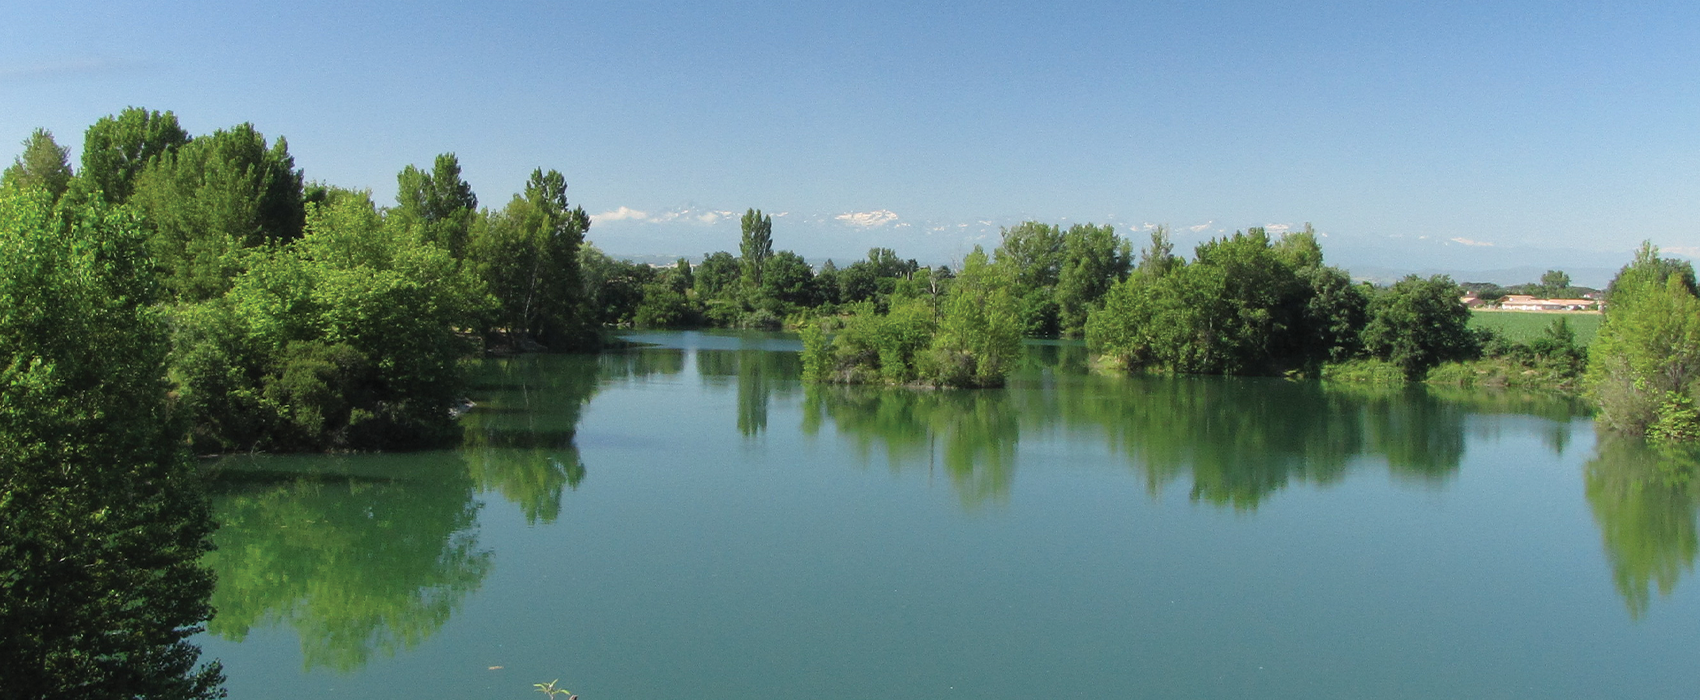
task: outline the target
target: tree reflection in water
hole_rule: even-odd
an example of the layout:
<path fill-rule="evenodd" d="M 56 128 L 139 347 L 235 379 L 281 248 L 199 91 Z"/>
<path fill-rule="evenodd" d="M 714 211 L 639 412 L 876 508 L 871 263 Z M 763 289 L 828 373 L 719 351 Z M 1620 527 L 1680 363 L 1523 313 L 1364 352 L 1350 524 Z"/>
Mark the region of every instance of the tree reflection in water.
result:
<path fill-rule="evenodd" d="M 256 628 L 283 624 L 298 632 L 307 666 L 352 672 L 378 654 L 391 655 L 416 645 L 437 631 L 490 571 L 493 556 L 478 541 L 476 493 L 495 492 L 517 505 L 530 523 L 553 522 L 559 517 L 563 490 L 577 487 L 587 472 L 573 441 L 582 412 L 604 376 L 630 376 L 682 370 L 682 356 L 651 352 L 638 355 L 530 356 L 484 363 L 474 380 L 475 409 L 463 416 L 464 446 L 460 451 L 346 456 L 308 455 L 229 459 L 218 469 L 215 515 L 222 525 L 214 537 L 219 548 L 205 559 L 220 577 L 213 601 L 219 612 L 208 631 L 237 642 Z"/>
<path fill-rule="evenodd" d="M 1700 499 L 1700 483 L 1695 479 L 1700 467 L 1700 448 L 1650 445 L 1640 440 L 1602 434 L 1597 453 L 1584 469 L 1585 493 L 1599 528 L 1616 587 L 1634 618 L 1646 613 L 1655 587 L 1661 595 L 1671 594 L 1680 578 L 1693 567 L 1700 544 L 1696 530 L 1697 503 Z"/>
<path fill-rule="evenodd" d="M 767 429 L 772 400 L 802 394 L 802 431 L 817 435 L 827 424 L 866 461 L 879 453 L 893 469 L 940 469 L 966 508 L 1008 501 L 1023 434 L 1061 433 L 1076 441 L 1101 441 L 1139 472 L 1153 495 L 1184 479 L 1194 501 L 1248 511 L 1291 483 L 1332 484 L 1366 465 L 1383 465 L 1396 477 L 1438 483 L 1455 475 L 1463 458 L 1466 416 L 1488 413 L 1532 414 L 1553 419 L 1549 447 L 1563 452 L 1576 403 L 1537 395 L 1420 388 L 1383 390 L 1268 379 L 1106 376 L 1087 373 L 1085 351 L 1077 343 L 1036 344 L 1023 371 L 1003 390 L 944 390 L 800 385 L 800 363 L 794 351 L 650 348 L 591 356 L 532 356 L 484 363 L 474 379 L 477 408 L 463 417 L 465 448 L 455 452 L 391 455 L 277 457 L 229 460 L 219 479 L 217 550 L 206 559 L 220 575 L 212 634 L 239 641 L 259 626 L 286 625 L 299 632 L 307 666 L 352 671 L 374 656 L 411 648 L 438 630 L 491 570 L 492 554 L 478 542 L 476 493 L 496 493 L 517 505 L 529 523 L 554 523 L 562 512 L 563 491 L 578 487 L 587 471 L 575 443 L 584 408 L 602 385 L 680 375 L 693 359 L 700 377 L 711 386 L 736 382 L 737 430 L 749 438 Z M 1696 455 L 1604 439 L 1586 474 L 1586 488 L 1621 592 L 1634 615 L 1644 614 L 1654 587 L 1666 594 L 1693 564 L 1696 551 Z"/>
<path fill-rule="evenodd" d="M 736 383 L 737 399 L 737 428 L 744 437 L 754 437 L 767 429 L 769 408 L 774 395 L 790 397 L 796 394 L 802 367 L 800 356 L 797 352 L 778 352 L 762 349 L 744 348 L 735 350 L 700 349 L 695 351 L 695 359 L 699 374 L 708 384 L 722 384 L 731 381 Z"/>
<path fill-rule="evenodd" d="M 478 372 L 475 397 L 478 407 L 461 417 L 464 433 L 462 450 L 471 476 L 482 492 L 495 491 L 519 506 L 530 524 L 555 522 L 560 513 L 563 487 L 576 489 L 587 473 L 574 441 L 583 410 L 594 395 L 603 376 L 616 377 L 667 371 L 671 355 L 664 353 L 589 355 L 535 355 L 485 362 Z"/>
<path fill-rule="evenodd" d="M 420 643 L 444 624 L 468 593 L 477 589 L 491 568 L 491 553 L 477 542 L 475 487 L 461 458 L 453 452 L 366 456 L 353 460 L 319 456 L 240 459 L 222 469 L 215 504 L 217 550 L 207 555 L 206 563 L 219 574 L 213 602 L 219 613 L 207 628 L 213 635 L 239 642 L 255 628 L 287 624 L 299 633 L 306 666 L 351 671 L 364 665 L 376 652 L 391 655 Z"/>
<path fill-rule="evenodd" d="M 851 440 L 864 461 L 876 446 L 883 446 L 887 462 L 894 470 L 925 463 L 933 469 L 937 456 L 966 507 L 1007 499 L 1014 473 L 1016 445 L 1020 432 L 1016 406 L 1006 391 L 966 390 L 919 391 L 900 389 L 814 385 L 807 388 L 803 408 L 803 428 L 806 434 L 816 434 L 825 419 L 832 420 L 840 434 Z"/>
<path fill-rule="evenodd" d="M 966 504 L 1006 498 L 1011 483 L 1020 433 L 1060 430 L 1080 440 L 1104 440 L 1143 473 L 1153 494 L 1182 478 L 1190 479 L 1193 500 L 1248 511 L 1293 481 L 1325 485 L 1340 480 L 1353 464 L 1381 462 L 1397 477 L 1425 482 L 1445 481 L 1458 471 L 1464 451 L 1466 415 L 1483 412 L 1533 413 L 1551 417 L 1561 426 L 1580 410 L 1572 400 L 1534 395 L 1476 391 L 1467 396 L 1444 396 L 1423 387 L 1389 389 L 1264 378 L 1110 376 L 1087 373 L 1085 349 L 1076 343 L 1030 344 L 1026 367 L 1003 391 L 920 391 L 886 388 L 809 387 L 804 406 L 803 429 L 813 435 L 829 419 L 865 458 L 880 445 L 893 468 L 933 463 L 934 455 L 942 455 Z"/>

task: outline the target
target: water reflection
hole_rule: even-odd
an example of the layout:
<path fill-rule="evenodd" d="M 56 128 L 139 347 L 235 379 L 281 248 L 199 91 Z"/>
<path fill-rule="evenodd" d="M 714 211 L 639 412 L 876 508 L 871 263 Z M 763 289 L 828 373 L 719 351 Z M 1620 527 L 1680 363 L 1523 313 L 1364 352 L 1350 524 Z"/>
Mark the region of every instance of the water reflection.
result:
<path fill-rule="evenodd" d="M 795 352 L 779 352 L 755 348 L 743 348 L 735 350 L 699 349 L 694 352 L 699 375 L 709 384 L 735 383 L 737 394 L 737 429 L 745 437 L 753 437 L 766 430 L 770 405 L 776 394 L 787 397 L 796 395 L 802 368 L 800 356 Z"/>
<path fill-rule="evenodd" d="M 493 555 L 478 542 L 476 493 L 494 492 L 517 505 L 531 524 L 555 522 L 561 512 L 563 490 L 577 488 L 587 472 L 574 441 L 583 410 L 605 376 L 628 377 L 682 371 L 682 354 L 650 353 L 634 355 L 520 357 L 483 363 L 473 383 L 474 410 L 462 416 L 464 447 L 459 451 L 387 455 L 307 455 L 227 459 L 217 469 L 214 506 L 221 528 L 214 536 L 219 548 L 205 559 L 220 577 L 213 601 L 219 612 L 208 632 L 238 642 L 254 629 L 282 625 L 294 629 L 300 638 L 306 666 L 352 672 L 378 654 L 391 655 L 420 643 L 441 628 L 466 596 L 478 588 L 490 570 Z"/>
<path fill-rule="evenodd" d="M 826 419 L 833 422 L 839 434 L 847 437 L 865 460 L 877 445 L 883 449 L 888 464 L 895 470 L 924 464 L 930 470 L 942 465 L 965 505 L 1006 500 L 1012 483 L 1020 427 L 1017 406 L 1004 391 L 932 391 L 888 390 L 864 387 L 810 386 L 803 402 L 803 429 L 805 434 L 816 435 Z"/>
<path fill-rule="evenodd" d="M 1695 477 L 1700 468 L 1700 451 L 1693 447 L 1651 446 L 1641 440 L 1602 436 L 1596 455 L 1585 467 L 1585 493 L 1599 527 L 1616 586 L 1632 616 L 1638 618 L 1647 611 L 1655 587 L 1661 596 L 1670 594 L 1681 577 L 1692 568 L 1700 543 L 1696 531 L 1697 502 L 1700 498 L 1700 484 Z"/>
<path fill-rule="evenodd" d="M 306 666 L 348 671 L 362 667 L 376 652 L 388 655 L 413 647 L 443 626 L 468 593 L 477 589 L 491 568 L 491 553 L 478 542 L 473 480 L 456 453 L 365 455 L 357 458 L 281 457 L 228 460 L 220 472 L 215 506 L 217 550 L 208 554 L 205 561 L 219 576 L 212 602 L 218 611 L 208 632 L 238 642 L 256 628 L 287 625 L 299 633 Z"/>
<path fill-rule="evenodd" d="M 223 526 L 208 562 L 220 575 L 212 633 L 238 642 L 256 628 L 284 624 L 299 633 L 307 666 L 352 671 L 374 656 L 413 647 L 435 632 L 489 573 L 493 557 L 477 538 L 478 493 L 494 493 L 515 504 L 530 524 L 557 522 L 565 494 L 583 484 L 588 471 L 575 442 L 585 408 L 600 390 L 613 384 L 673 380 L 693 367 L 705 386 L 736 392 L 737 430 L 748 438 L 768 429 L 775 400 L 800 396 L 801 428 L 807 435 L 830 433 L 868 461 L 880 456 L 895 470 L 925 470 L 946 479 L 966 509 L 1008 501 L 1025 436 L 1063 436 L 1072 444 L 1104 448 L 1136 473 L 1153 495 L 1179 484 L 1201 504 L 1250 511 L 1292 483 L 1332 484 L 1354 469 L 1377 468 L 1419 483 L 1442 483 L 1460 470 L 1467 430 L 1483 430 L 1472 417 L 1496 413 L 1544 416 L 1548 447 L 1562 454 L 1579 407 L 1569 400 L 1510 392 L 1372 389 L 1267 379 L 1117 377 L 1089 373 L 1083 346 L 1053 342 L 1033 346 L 1022 371 L 1004 390 L 945 391 L 801 385 L 797 353 L 760 347 L 655 347 L 591 356 L 538 356 L 486 362 L 476 376 L 463 450 L 413 455 L 307 456 L 233 460 L 223 469 L 215 508 Z M 1645 613 L 1653 588 L 1667 594 L 1692 565 L 1697 551 L 1695 454 L 1652 450 L 1638 443 L 1603 441 L 1586 474 L 1586 488 L 1621 592 L 1634 615 Z"/>
<path fill-rule="evenodd" d="M 1480 392 L 1450 397 L 1419 387 L 1391 389 L 1280 380 L 1209 377 L 1124 377 L 1088 373 L 1085 349 L 1076 343 L 1031 344 L 1024 369 L 1004 391 L 917 391 L 902 389 L 810 387 L 804 404 L 803 429 L 813 435 L 827 421 L 866 458 L 879 448 L 890 465 L 934 465 L 941 456 L 966 504 L 1006 498 L 1016 464 L 1016 446 L 1022 433 L 1060 430 L 1081 441 L 1100 441 L 1129 460 L 1154 494 L 1181 479 L 1188 479 L 1193 500 L 1248 511 L 1292 482 L 1327 484 L 1337 481 L 1357 462 L 1382 463 L 1397 478 L 1439 483 L 1455 475 L 1464 455 L 1466 417 L 1477 413 L 1512 412 L 1551 416 L 1555 433 L 1568 434 L 1567 424 L 1580 408 L 1571 400 L 1550 396 Z"/>
<path fill-rule="evenodd" d="M 600 376 L 626 377 L 661 372 L 672 366 L 674 374 L 682 369 L 682 356 L 674 365 L 668 352 L 596 356 L 568 355 L 527 356 L 487 362 L 479 370 L 474 396 L 478 407 L 462 416 L 463 448 L 469 474 L 483 492 L 494 491 L 519 506 L 530 524 L 555 522 L 560 513 L 563 488 L 576 489 L 587 473 L 574 441 L 583 410 L 598 389 Z"/>

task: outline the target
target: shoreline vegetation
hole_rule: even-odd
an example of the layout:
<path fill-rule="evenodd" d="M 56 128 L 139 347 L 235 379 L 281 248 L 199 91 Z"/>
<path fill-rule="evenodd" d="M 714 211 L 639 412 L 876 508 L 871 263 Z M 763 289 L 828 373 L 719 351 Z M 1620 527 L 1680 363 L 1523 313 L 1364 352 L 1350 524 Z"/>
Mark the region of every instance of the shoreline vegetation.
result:
<path fill-rule="evenodd" d="M 1256 227 L 1205 242 L 1184 258 L 1159 226 L 1139 253 L 1110 226 L 1025 223 L 1006 229 L 991 252 L 976 247 L 959 265 L 927 267 L 883 247 L 841 268 L 830 259 L 817 269 L 773 243 L 772 218 L 753 208 L 744 215 L 739 248 L 660 268 L 614 259 L 589 242 L 590 216 L 568 201 L 564 175 L 540 168 L 501 206 L 481 206 L 452 152 L 398 172 L 395 204 L 374 202 L 371 192 L 308 180 L 281 137 L 271 141 L 249 124 L 191 136 L 170 113 L 131 107 L 89 126 L 77 169 L 48 131 L 36 129 L 0 180 L 0 343 L 6 354 L 0 417 L 1 554 L 15 562 L 0 601 L 0 626 L 35 633 L 8 635 L 0 653 L 35 675 L 15 681 L 32 697 L 92 686 L 163 698 L 219 697 L 219 669 L 184 641 L 208 621 L 211 580 L 198 563 L 212 528 L 190 455 L 250 452 L 398 451 L 458 445 L 470 363 L 485 356 L 598 350 L 612 329 L 713 327 L 798 330 L 806 382 L 964 388 L 1000 387 L 1019 360 L 1022 338 L 1084 338 L 1098 372 L 1271 376 L 1373 384 L 1421 383 L 1455 387 L 1522 386 L 1582 392 L 1611 430 L 1666 441 L 1700 440 L 1700 304 L 1693 269 L 1646 244 L 1606 291 L 1603 323 L 1581 340 L 1568 314 L 1535 331 L 1472 322 L 1462 297 L 1518 293 L 1579 297 L 1562 271 L 1513 289 L 1413 276 L 1379 287 L 1326 264 L 1312 229 L 1275 235 Z M 91 638 L 128 641 L 90 650 Z"/>

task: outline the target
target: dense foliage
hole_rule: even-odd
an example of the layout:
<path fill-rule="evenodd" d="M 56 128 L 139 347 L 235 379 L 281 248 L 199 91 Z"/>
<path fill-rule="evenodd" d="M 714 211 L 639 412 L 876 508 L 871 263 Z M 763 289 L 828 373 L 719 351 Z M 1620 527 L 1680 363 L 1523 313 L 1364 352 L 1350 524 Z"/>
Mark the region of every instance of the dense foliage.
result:
<path fill-rule="evenodd" d="M 1369 321 L 1361 333 L 1365 350 L 1373 356 L 1398 366 L 1410 377 L 1420 378 L 1430 369 L 1444 362 L 1474 358 L 1479 352 L 1478 340 L 1468 329 L 1469 311 L 1460 303 L 1456 285 L 1448 278 L 1440 276 L 1423 279 L 1409 275 L 1374 297 L 1369 306 Z"/>
<path fill-rule="evenodd" d="M 218 665 L 197 665 L 199 649 L 187 641 L 210 616 L 211 575 L 199 565 L 212 525 L 171 409 L 163 379 L 168 348 L 167 329 L 157 302 L 163 293 L 145 251 L 145 233 L 136 217 L 101 205 L 55 215 L 49 189 L 8 187 L 0 189 L 0 597 L 0 695 L 10 698 L 200 698 L 221 696 Z"/>
<path fill-rule="evenodd" d="M 487 212 L 472 229 L 467 262 L 476 270 L 497 301 L 495 323 L 488 329 L 512 341 L 539 342 L 564 348 L 584 345 L 579 250 L 591 222 L 582 208 L 569 208 L 564 177 L 559 172 L 537 170 L 532 173 L 522 194 L 515 195 L 501 212 Z"/>
<path fill-rule="evenodd" d="M 311 206 L 305 235 L 297 244 L 266 254 L 235 280 L 232 291 L 216 300 L 177 307 L 177 347 L 172 375 L 194 424 L 197 447 L 206 451 L 350 448 L 404 448 L 446 443 L 455 437 L 450 409 L 461 396 L 461 360 L 473 348 L 469 338 L 455 329 L 470 328 L 490 305 L 478 281 L 443 249 L 425 242 L 418 226 L 387 226 L 364 193 L 338 192 L 325 203 Z"/>
<path fill-rule="evenodd" d="M 185 641 L 210 617 L 211 577 L 198 564 L 212 526 L 188 451 L 399 449 L 451 443 L 463 434 L 453 420 L 465 397 L 466 361 L 484 350 L 592 347 L 599 318 L 589 312 L 580 267 L 589 216 L 567 203 L 565 177 L 539 168 L 521 193 L 499 211 L 481 210 L 452 153 L 438 156 L 429 173 L 410 166 L 400 173 L 396 207 L 379 207 L 367 193 L 307 182 L 281 137 L 271 141 L 249 124 L 191 137 L 171 114 L 132 108 L 98 122 L 86 132 L 80 172 L 45 129 L 30 134 L 22 154 L 0 176 L 0 372 L 0 625 L 0 693 L 8 697 L 209 697 L 221 694 L 218 665 L 197 666 L 198 649 Z"/>
<path fill-rule="evenodd" d="M 429 170 L 408 166 L 399 173 L 396 206 L 380 208 L 367 194 L 306 181 L 282 138 L 268 139 L 248 123 L 196 137 L 183 130 L 172 113 L 130 108 L 94 123 L 86 132 L 80 171 L 72 172 L 65 150 L 43 129 L 32 134 L 0 185 L 13 192 L 38 192 L 67 216 L 116 206 L 136 220 L 146 271 L 163 286 L 153 303 L 171 331 L 168 375 L 197 450 L 395 449 L 445 443 L 456 436 L 451 414 L 462 397 L 463 360 L 482 351 L 592 348 L 598 327 L 614 320 L 594 307 L 582 270 L 589 216 L 567 203 L 565 178 L 556 171 L 535 170 L 520 193 L 499 210 L 482 210 L 453 153 L 438 155 Z M 640 288 L 630 294 L 634 308 L 645 294 Z"/>
<path fill-rule="evenodd" d="M 1118 284 L 1108 293 L 1103 311 L 1089 317 L 1087 343 L 1110 362 L 1130 369 L 1193 373 L 1262 374 L 1317 367 L 1323 362 L 1342 359 L 1354 353 L 1370 292 L 1352 284 L 1343 271 L 1323 265 L 1321 252 L 1311 232 L 1293 233 L 1273 242 L 1261 228 L 1200 244 L 1191 263 L 1168 255 L 1166 238 L 1159 232 L 1146 252 L 1139 271 Z"/>
<path fill-rule="evenodd" d="M 1632 262 L 1621 270 L 1608 289 L 1605 321 L 1590 348 L 1587 381 L 1589 392 L 1600 407 L 1600 420 L 1617 430 L 1673 440 L 1700 439 L 1700 419 L 1693 402 L 1700 393 L 1700 303 L 1694 270 L 1688 263 L 1661 257 L 1656 248 L 1646 243 Z"/>
<path fill-rule="evenodd" d="M 804 379 L 841 383 L 880 383 L 967 387 L 999 386 L 1019 357 L 1021 332 L 1019 302 L 1014 298 L 1007 269 L 990 264 L 982 250 L 977 249 L 966 258 L 961 275 L 955 277 L 943 293 L 900 293 L 890 301 L 888 313 L 880 314 L 872 303 L 862 302 L 841 318 L 825 317 L 803 327 Z"/>

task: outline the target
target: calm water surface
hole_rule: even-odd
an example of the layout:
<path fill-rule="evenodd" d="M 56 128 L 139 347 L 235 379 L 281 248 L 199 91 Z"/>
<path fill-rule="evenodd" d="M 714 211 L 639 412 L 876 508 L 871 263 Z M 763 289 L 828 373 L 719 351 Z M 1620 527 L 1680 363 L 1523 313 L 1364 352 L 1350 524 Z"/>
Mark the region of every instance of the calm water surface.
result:
<path fill-rule="evenodd" d="M 220 477 L 217 618 L 201 640 L 208 656 L 223 659 L 233 698 L 526 698 L 552 678 L 589 700 L 648 698 L 1688 698 L 1700 687 L 1700 588 L 1693 581 L 1698 483 L 1691 460 L 1596 436 L 1592 421 L 1566 400 L 1490 392 L 1376 391 L 1273 380 L 1112 378 L 1086 374 L 1078 344 L 1034 344 L 1029 365 L 1005 391 L 927 391 L 804 387 L 794 339 L 762 334 L 648 333 L 631 336 L 654 347 L 597 356 L 546 356 L 487 362 L 481 369 L 462 450 L 398 455 L 265 457 L 226 460 Z"/>

